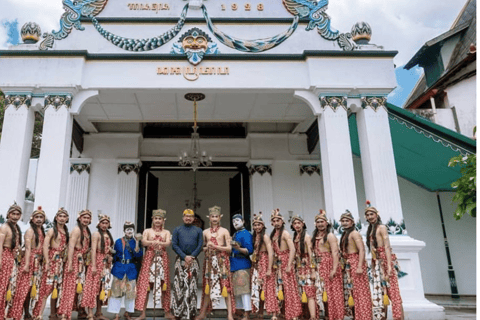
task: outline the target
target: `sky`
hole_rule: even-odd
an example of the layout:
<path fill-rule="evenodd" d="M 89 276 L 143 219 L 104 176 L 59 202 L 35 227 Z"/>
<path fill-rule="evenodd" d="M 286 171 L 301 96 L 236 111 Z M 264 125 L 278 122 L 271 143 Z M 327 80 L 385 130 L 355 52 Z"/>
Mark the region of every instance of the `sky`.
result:
<path fill-rule="evenodd" d="M 364 0 L 330 0 L 328 6 L 327 13 L 331 18 L 331 26 L 343 32 L 349 32 L 354 24 L 359 21 L 364 21 L 370 24 L 372 31 L 371 43 L 384 46 L 385 50 L 395 50 L 399 52 L 394 59 L 399 87 L 389 97 L 389 102 L 395 101 L 396 105 L 401 106 L 418 78 L 421 73 L 421 69 L 414 69 L 408 72 L 402 68 L 424 43 L 449 29 L 465 4 L 466 0 Z M 59 29 L 59 19 L 64 11 L 61 0 L 1 0 L 0 21 L 0 50 L 8 47 L 8 30 L 1 26 L 8 22 L 18 20 L 19 27 L 30 20 L 36 22 L 42 27 L 42 33 Z M 179 0 L 165 0 L 169 1 L 181 1 Z M 207 0 L 211 2 L 220 0 Z M 282 1 L 280 0 L 267 0 L 271 1 Z"/>

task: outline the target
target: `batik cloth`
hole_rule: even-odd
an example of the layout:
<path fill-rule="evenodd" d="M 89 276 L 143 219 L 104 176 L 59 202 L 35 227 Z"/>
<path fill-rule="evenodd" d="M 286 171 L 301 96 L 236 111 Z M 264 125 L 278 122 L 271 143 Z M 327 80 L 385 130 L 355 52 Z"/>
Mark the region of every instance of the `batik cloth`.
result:
<path fill-rule="evenodd" d="M 85 263 L 86 255 L 89 250 L 90 240 L 88 233 L 85 228 L 83 231 L 84 239 L 81 250 L 76 249 L 75 247 L 72 259 L 72 272 L 68 272 L 68 266 L 65 266 L 63 274 L 63 280 L 61 290 L 59 290 L 58 297 L 60 299 L 57 313 L 69 319 L 71 318 L 72 311 L 74 310 L 74 301 L 79 283 L 83 289 L 85 285 Z M 77 303 L 80 304 L 82 299 L 82 294 L 78 293 Z"/>
<path fill-rule="evenodd" d="M 274 268 L 276 264 L 277 290 L 277 295 L 280 290 L 283 290 L 285 313 L 286 320 L 290 320 L 299 317 L 302 313 L 302 306 L 295 273 L 294 266 L 292 266 L 290 272 L 285 272 L 288 266 L 289 254 L 289 250 L 280 251 L 277 240 L 272 240 L 272 245 L 276 258 L 276 263 L 274 263 Z"/>
<path fill-rule="evenodd" d="M 13 298 L 13 303 L 11 308 L 8 313 L 8 318 L 21 319 L 23 312 L 23 305 L 27 296 L 30 292 L 34 282 L 37 290 L 34 300 L 38 300 L 39 282 L 41 278 L 42 264 L 43 257 L 42 253 L 44 237 L 42 232 L 39 232 L 39 244 L 38 248 L 32 248 L 31 251 L 29 265 L 29 272 L 23 272 L 26 262 L 25 256 L 21 261 L 16 284 L 17 289 Z M 32 245 L 35 245 L 34 239 Z"/>
<path fill-rule="evenodd" d="M 321 252 L 317 250 L 315 254 L 318 260 L 317 263 L 317 267 L 325 289 L 327 294 L 327 307 L 329 318 L 331 320 L 343 320 L 345 312 L 344 307 L 344 303 L 343 282 L 341 268 L 337 267 L 333 280 L 330 280 L 330 273 L 333 267 L 333 258 L 331 252 Z"/>
<path fill-rule="evenodd" d="M 219 307 L 223 289 L 225 287 L 229 295 L 232 308 L 232 313 L 235 313 L 236 309 L 235 299 L 232 284 L 232 276 L 230 270 L 230 263 L 229 256 L 225 251 L 221 251 L 209 249 L 207 252 L 204 262 L 203 287 L 202 296 L 202 307 L 205 300 L 205 287 L 208 282 L 210 289 L 209 297 L 210 296 L 209 304 L 207 307 L 207 312 L 211 312 L 211 310 Z M 218 245 L 217 238 L 212 236 L 210 240 L 214 245 Z"/>
<path fill-rule="evenodd" d="M 57 288 L 57 294 L 62 284 L 63 274 L 64 257 L 67 245 L 66 240 L 66 235 L 59 232 L 60 238 L 60 243 L 58 247 L 49 249 L 48 254 L 49 268 L 42 273 L 39 290 L 39 297 L 33 308 L 33 316 L 34 318 L 38 317 L 41 310 L 42 304 L 45 299 L 47 299 L 54 289 Z"/>
<path fill-rule="evenodd" d="M 3 320 L 7 317 L 8 312 L 13 302 L 13 298 L 15 290 L 15 285 L 17 274 L 18 264 L 18 260 L 16 259 L 18 252 L 18 246 L 14 249 L 3 247 L 2 263 L 0 271 L 0 308 L 1 306 L 5 307 L 4 312 L 0 312 L 0 319 Z M 6 294 L 9 289 L 12 293 L 12 299 L 10 302 L 6 301 Z"/>
<path fill-rule="evenodd" d="M 265 298 L 264 303 L 264 308 L 266 312 L 276 314 L 280 313 L 280 310 L 277 297 L 275 282 L 275 277 L 273 273 L 267 277 L 266 275 L 268 267 L 268 251 L 261 251 L 256 257 L 251 270 L 251 288 L 252 312 L 257 313 L 260 311 L 261 297 L 262 290 Z"/>
<path fill-rule="evenodd" d="M 110 247 L 111 245 L 109 236 L 105 237 L 101 234 L 104 238 L 104 242 L 105 246 L 103 251 L 97 249 L 96 254 L 96 258 L 88 268 L 86 275 L 86 279 L 81 306 L 85 308 L 95 308 L 97 297 L 100 298 L 100 294 L 102 290 L 105 292 L 105 297 L 102 303 L 103 305 L 107 301 L 109 288 L 106 288 L 106 283 L 110 284 L 110 278 L 108 277 L 110 273 L 110 265 L 109 261 L 110 253 Z M 96 273 L 94 276 L 92 269 L 92 264 L 95 263 L 96 269 Z"/>
<path fill-rule="evenodd" d="M 350 254 L 343 254 L 345 262 L 345 276 L 346 281 L 344 281 L 345 296 L 345 307 L 351 310 L 348 304 L 349 295 L 352 294 L 354 302 L 355 320 L 372 320 L 372 301 L 370 287 L 367 272 L 367 266 L 365 262 L 363 265 L 361 274 L 357 274 L 356 271 L 358 267 L 359 259 L 359 253 L 352 253 Z"/>
<path fill-rule="evenodd" d="M 135 305 L 135 309 L 140 310 L 144 310 L 148 289 L 152 283 L 153 284 L 153 288 L 152 292 L 155 306 L 161 304 L 165 312 L 170 312 L 170 294 L 169 267 L 169 262 L 168 255 L 164 247 L 160 247 L 159 249 L 155 249 L 154 246 L 149 246 L 142 261 L 142 265 L 138 279 L 137 295 Z M 152 241 L 157 241 L 166 242 L 160 235 L 156 235 Z M 163 290 L 164 285 L 166 290 L 164 292 Z"/>
<path fill-rule="evenodd" d="M 301 255 L 300 246 L 300 241 L 294 242 L 295 246 L 295 268 L 297 275 L 298 284 L 301 289 L 306 293 L 307 298 L 316 298 L 315 279 L 312 279 L 311 275 L 312 267 L 311 260 L 307 252 Z M 305 244 L 305 250 L 307 249 Z"/>
<path fill-rule="evenodd" d="M 175 260 L 174 273 L 173 295 L 172 302 L 172 308 L 174 316 L 189 320 L 194 319 L 197 314 L 197 284 L 199 272 L 199 266 L 198 261 L 195 257 L 188 267 L 185 266 L 185 261 L 183 261 L 179 255 Z"/>
<path fill-rule="evenodd" d="M 391 264 L 391 273 L 388 281 L 384 280 L 388 270 L 388 263 L 384 246 L 376 248 L 376 259 L 372 259 L 372 275 L 374 280 L 378 278 L 380 281 L 380 287 L 374 283 L 374 293 L 373 302 L 374 306 L 374 319 L 381 319 L 380 316 L 383 315 L 380 311 L 384 307 L 383 302 L 383 296 L 385 289 L 392 306 L 393 319 L 397 320 L 402 318 L 402 302 L 398 282 L 397 272 L 394 266 L 397 261 L 396 255 L 392 253 L 391 256 L 392 259 Z M 375 309 L 379 311 L 375 313 Z"/>

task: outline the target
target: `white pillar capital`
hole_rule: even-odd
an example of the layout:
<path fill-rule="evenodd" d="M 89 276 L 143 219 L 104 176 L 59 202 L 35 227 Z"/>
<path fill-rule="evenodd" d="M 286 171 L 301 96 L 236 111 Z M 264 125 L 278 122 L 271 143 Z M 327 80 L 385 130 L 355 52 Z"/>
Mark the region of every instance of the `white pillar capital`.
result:
<path fill-rule="evenodd" d="M 71 94 L 67 93 L 68 94 L 45 94 L 44 99 L 44 110 L 45 110 L 50 107 L 51 107 L 56 111 L 60 109 L 63 105 L 67 110 L 71 108 L 73 96 Z"/>
<path fill-rule="evenodd" d="M 139 171 L 140 171 L 141 163 L 140 159 L 117 159 L 117 173 L 119 174 L 123 172 L 127 175 L 128 175 L 132 172 L 138 175 Z"/>
<path fill-rule="evenodd" d="M 335 112 L 337 112 L 337 110 L 342 110 L 346 112 L 348 111 L 347 99 L 347 95 L 339 95 L 335 96 L 320 96 L 320 104 L 324 111 L 327 108 L 329 108 Z"/>
<path fill-rule="evenodd" d="M 376 112 L 379 110 L 383 110 L 383 111 L 387 112 L 386 106 L 387 98 L 384 96 L 362 96 L 360 100 L 361 100 L 361 109 L 365 109 L 369 108 Z"/>
<path fill-rule="evenodd" d="M 32 96 L 31 92 L 28 92 L 24 93 L 6 93 L 5 96 L 5 107 L 7 108 L 11 107 L 16 109 L 17 110 L 22 106 L 28 109 L 31 107 L 32 100 Z"/>

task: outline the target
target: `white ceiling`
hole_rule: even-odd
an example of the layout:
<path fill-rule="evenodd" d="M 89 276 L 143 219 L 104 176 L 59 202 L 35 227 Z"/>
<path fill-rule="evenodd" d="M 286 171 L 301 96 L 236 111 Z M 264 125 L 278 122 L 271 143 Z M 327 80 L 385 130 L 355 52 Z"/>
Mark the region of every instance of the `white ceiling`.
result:
<path fill-rule="evenodd" d="M 96 132 L 92 122 L 159 122 L 192 121 L 193 117 L 193 103 L 184 98 L 185 92 L 165 92 L 160 90 L 150 91 L 118 90 L 101 90 L 99 95 L 88 99 L 79 116 L 74 117 L 86 132 Z M 260 93 L 256 92 L 216 92 L 214 93 L 205 93 L 206 97 L 203 101 L 198 102 L 198 120 L 212 122 L 295 122 L 300 123 L 313 118 L 313 114 L 310 108 L 302 101 L 294 98 L 293 92 Z"/>

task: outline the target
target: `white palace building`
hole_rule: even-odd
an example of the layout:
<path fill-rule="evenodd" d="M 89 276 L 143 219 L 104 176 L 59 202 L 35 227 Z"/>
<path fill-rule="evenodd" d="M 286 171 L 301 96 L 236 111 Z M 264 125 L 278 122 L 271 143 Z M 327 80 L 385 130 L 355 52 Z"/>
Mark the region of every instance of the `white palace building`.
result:
<path fill-rule="evenodd" d="M 476 143 L 472 140 L 387 103 L 385 98 L 396 86 L 393 59 L 397 52 L 369 43 L 372 31 L 368 23 L 352 21 L 352 30 L 335 30 L 335 18 L 327 15 L 327 1 L 282 0 L 165 0 L 160 3 L 148 0 L 85 0 L 81 1 L 63 0 L 64 10 L 58 31 L 41 30 L 34 22 L 22 27 L 23 43 L 0 52 L 0 88 L 5 94 L 6 109 L 0 148 L 0 213 L 4 214 L 14 200 L 24 208 L 34 208 L 25 201 L 27 180 L 34 195 L 34 206 L 42 206 L 51 220 L 60 206 L 70 211 L 70 228 L 74 226 L 77 211 L 88 207 L 94 214 L 93 229 L 99 212 L 112 216 L 114 238 L 121 235 L 124 221 L 135 221 L 138 231 L 150 226 L 151 209 L 160 208 L 167 210 L 167 228 L 171 230 L 180 223 L 185 205 L 196 206 L 199 217 L 206 222 L 207 207 L 222 206 L 224 226 L 228 226 L 230 215 L 241 211 L 247 221 L 259 211 L 267 222 L 272 209 L 277 208 L 287 217 L 298 214 L 306 219 L 309 233 L 313 232 L 315 215 L 323 208 L 339 233 L 338 218 L 348 208 L 360 221 L 358 228 L 365 235 L 364 203 L 367 198 L 379 209 L 382 220 L 390 228 L 392 246 L 406 275 L 399 280 L 407 319 L 445 319 L 444 308 L 426 300 L 425 294 L 476 295 L 475 220 L 468 216 L 454 222 L 451 183 L 460 177 L 459 169 L 446 166 L 450 157 L 475 153 Z M 40 156 L 38 160 L 30 160 L 35 111 L 44 117 Z M 198 110 L 198 135 L 193 135 L 194 103 Z"/>

